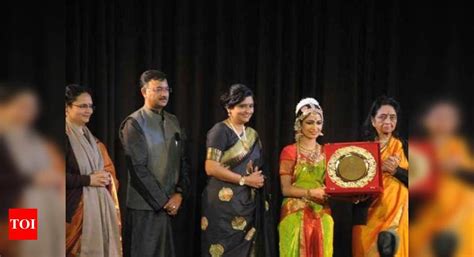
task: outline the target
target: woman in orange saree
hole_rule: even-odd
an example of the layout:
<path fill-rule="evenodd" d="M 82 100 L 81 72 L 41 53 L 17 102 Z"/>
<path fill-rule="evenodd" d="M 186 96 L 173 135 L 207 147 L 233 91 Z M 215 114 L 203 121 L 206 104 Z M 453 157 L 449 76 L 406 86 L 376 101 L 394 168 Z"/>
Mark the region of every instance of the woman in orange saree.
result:
<path fill-rule="evenodd" d="M 397 257 L 408 257 L 408 190 L 407 186 L 408 180 L 408 162 L 402 141 L 398 138 L 396 129 L 399 112 L 399 105 L 394 99 L 386 97 L 380 97 L 373 104 L 365 124 L 366 139 L 380 141 L 381 166 L 383 173 L 383 178 L 384 190 L 378 197 L 364 204 L 370 204 L 368 209 L 365 224 L 361 225 L 355 225 L 353 228 L 353 257 L 376 257 L 380 256 L 377 248 L 377 239 L 380 232 L 388 230 L 394 231 L 398 235 L 399 239 L 398 249 L 395 255 Z"/>

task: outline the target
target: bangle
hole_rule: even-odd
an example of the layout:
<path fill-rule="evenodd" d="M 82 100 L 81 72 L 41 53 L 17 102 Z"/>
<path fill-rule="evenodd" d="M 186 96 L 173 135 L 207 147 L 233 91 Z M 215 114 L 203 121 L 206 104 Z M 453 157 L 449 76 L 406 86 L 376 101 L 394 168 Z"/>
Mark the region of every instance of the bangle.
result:
<path fill-rule="evenodd" d="M 244 186 L 245 184 L 245 176 L 241 176 L 240 181 L 239 179 L 239 184 L 240 186 Z"/>

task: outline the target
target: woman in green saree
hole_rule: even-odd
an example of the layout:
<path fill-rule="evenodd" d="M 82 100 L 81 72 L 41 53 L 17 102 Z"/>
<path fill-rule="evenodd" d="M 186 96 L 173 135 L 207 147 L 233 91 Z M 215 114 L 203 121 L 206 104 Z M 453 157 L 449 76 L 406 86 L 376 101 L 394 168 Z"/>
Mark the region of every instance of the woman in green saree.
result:
<path fill-rule="evenodd" d="M 325 157 L 322 151 L 322 146 L 315 141 L 322 134 L 323 118 L 322 108 L 314 98 L 305 98 L 298 103 L 296 110 L 295 132 L 296 143 L 284 147 L 280 156 L 280 170 L 282 193 L 284 198 L 282 203 L 280 221 L 278 227 L 280 239 L 279 245 L 280 257 L 330 257 L 333 253 L 333 220 L 331 216 L 329 207 L 326 202 L 327 198 L 324 188 L 325 164 Z"/>

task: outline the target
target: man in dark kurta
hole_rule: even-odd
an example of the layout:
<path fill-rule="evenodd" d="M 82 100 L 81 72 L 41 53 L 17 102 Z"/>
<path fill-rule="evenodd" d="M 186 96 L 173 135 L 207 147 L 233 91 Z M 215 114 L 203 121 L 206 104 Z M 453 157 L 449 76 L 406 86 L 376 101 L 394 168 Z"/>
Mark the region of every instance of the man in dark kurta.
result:
<path fill-rule="evenodd" d="M 120 137 L 125 153 L 128 168 L 129 180 L 127 194 L 127 208 L 124 229 L 124 256 L 135 256 L 139 257 L 156 256 L 174 257 L 175 253 L 171 222 L 171 218 L 177 214 L 189 184 L 187 160 L 184 155 L 184 135 L 175 116 L 163 110 L 168 102 L 170 90 L 164 73 L 154 70 L 147 70 L 140 77 L 141 92 L 145 101 L 144 106 L 127 117 L 123 122 L 120 128 Z"/>

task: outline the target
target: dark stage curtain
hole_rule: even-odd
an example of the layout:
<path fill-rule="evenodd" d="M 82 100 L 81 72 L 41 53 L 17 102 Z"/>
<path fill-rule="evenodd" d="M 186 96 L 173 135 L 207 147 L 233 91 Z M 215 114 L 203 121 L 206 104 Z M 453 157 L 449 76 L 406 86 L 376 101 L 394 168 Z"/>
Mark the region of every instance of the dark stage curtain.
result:
<path fill-rule="evenodd" d="M 94 134 L 106 144 L 115 163 L 121 184 L 120 195 L 123 204 L 126 191 L 126 169 L 118 134 L 119 122 L 144 103 L 138 88 L 138 77 L 145 69 L 161 69 L 169 75 L 169 84 L 174 90 L 167 110 L 176 114 L 190 139 L 189 150 L 192 167 L 192 192 L 176 222 L 179 256 L 199 256 L 200 195 L 205 183 L 204 164 L 206 131 L 215 123 L 226 117 L 218 101 L 219 95 L 233 83 L 244 83 L 255 91 L 256 111 L 250 125 L 258 131 L 263 142 L 264 154 L 274 187 L 273 208 L 279 213 L 280 197 L 278 170 L 278 156 L 282 147 L 293 142 L 294 107 L 302 97 L 312 96 L 319 100 L 324 110 L 325 118 L 323 143 L 358 140 L 360 127 L 372 101 L 381 94 L 391 95 L 401 102 L 403 112 L 399 123 L 401 135 L 406 138 L 408 134 L 408 114 L 436 88 L 456 90 L 473 83 L 472 69 L 473 45 L 472 15 L 461 5 L 429 2 L 360 0 L 344 1 L 340 0 L 262 1 L 240 0 L 221 1 L 149 0 L 136 1 L 86 0 L 72 0 L 61 3 L 38 3 L 25 6 L 20 2 L 1 10 L 2 25 L 8 25 L 2 31 L 2 62 L 0 72 L 2 80 L 31 82 L 44 96 L 44 117 L 40 122 L 44 131 L 62 136 L 64 112 L 63 96 L 65 84 L 77 83 L 91 87 L 97 108 L 89 125 Z M 335 236 L 335 257 L 351 256 L 351 220 L 348 205 L 334 202 Z"/>

